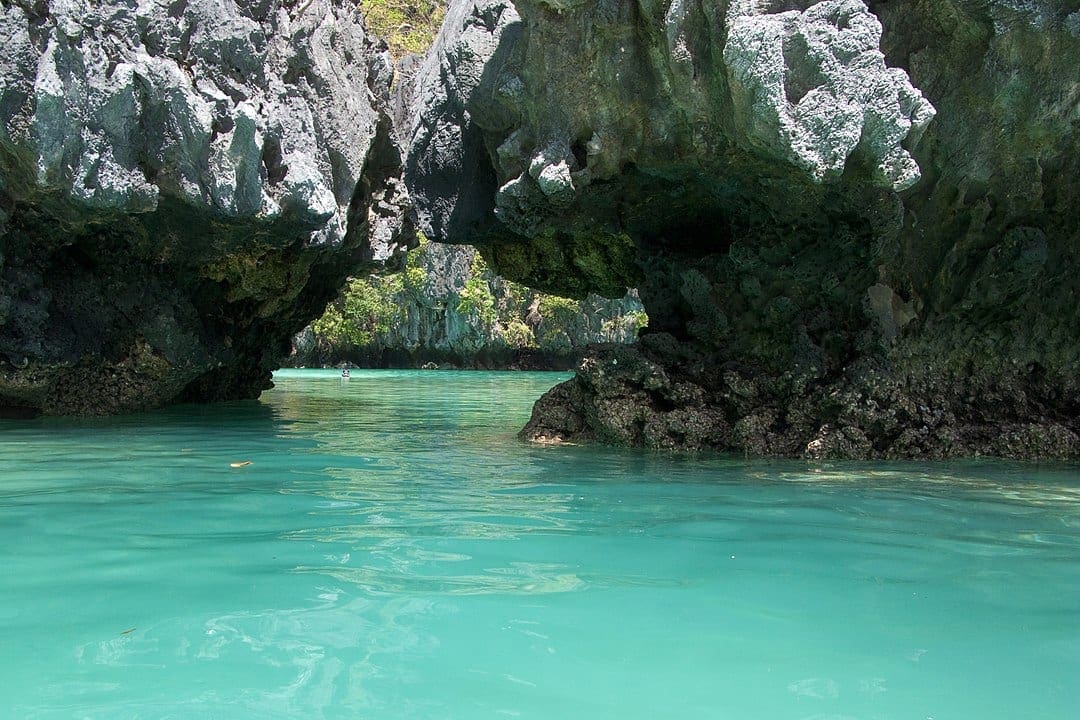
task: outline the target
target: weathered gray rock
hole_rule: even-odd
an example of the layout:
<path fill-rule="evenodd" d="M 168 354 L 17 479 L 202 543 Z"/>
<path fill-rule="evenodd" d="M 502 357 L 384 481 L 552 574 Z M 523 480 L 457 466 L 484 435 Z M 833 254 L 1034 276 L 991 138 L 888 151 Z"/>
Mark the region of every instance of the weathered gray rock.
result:
<path fill-rule="evenodd" d="M 410 181 L 425 226 L 439 239 L 477 243 L 511 275 L 577 295 L 591 288 L 615 294 L 636 275 L 633 243 L 712 220 L 701 215 L 723 213 L 739 224 L 755 224 L 766 214 L 788 224 L 803 222 L 835 187 L 822 181 L 839 178 L 852 157 L 871 168 L 868 184 L 902 190 L 918 179 L 918 169 L 902 142 L 914 142 L 935 112 L 901 70 L 887 67 L 879 47 L 880 25 L 860 0 L 827 0 L 804 11 L 767 12 L 760 3 L 607 3 L 556 8 L 544 3 L 485 0 L 452 4 L 442 35 L 408 91 L 418 99 L 409 132 Z M 887 194 L 858 189 L 847 202 L 888 214 Z M 772 188 L 786 184 L 805 197 L 780 197 Z M 679 233 L 684 244 L 698 243 L 700 233 Z"/>
<path fill-rule="evenodd" d="M 800 11 L 769 12 L 753 0 L 731 2 L 726 16 L 727 38 L 723 52 L 732 97 L 737 138 L 805 169 L 816 181 L 839 176 L 857 147 L 874 165 L 873 182 L 897 190 L 907 189 L 920 178 L 917 164 L 901 143 L 910 136 L 914 143 L 936 113 L 932 106 L 910 82 L 904 70 L 887 68 L 880 46 L 882 27 L 861 0 L 825 0 Z M 684 42 L 692 19 L 683 3 L 675 3 L 668 14 L 669 48 L 687 70 L 692 70 L 692 55 Z M 672 23 L 675 8 L 680 12 Z"/>
<path fill-rule="evenodd" d="M 399 245 L 407 195 L 398 180 L 400 161 L 386 108 L 391 70 L 385 50 L 367 38 L 353 2 L 317 0 L 294 4 L 270 0 L 55 0 L 8 3 L 0 11 L 0 385 L 0 405 L 54 413 L 107 413 L 153 406 L 174 400 L 253 396 L 266 385 L 291 336 L 319 312 L 351 270 L 392 258 Z"/>
<path fill-rule="evenodd" d="M 883 457 L 988 453 L 1018 456 L 1071 456 L 1080 451 L 1080 314 L 1071 311 L 1080 295 L 1076 252 L 1080 222 L 1080 138 L 1074 81 L 1080 57 L 1074 2 L 1066 0 L 919 0 L 909 3 L 852 0 L 567 2 L 467 0 L 453 3 L 440 37 L 404 93 L 413 98 L 406 169 L 422 223 L 433 239 L 476 244 L 496 271 L 537 287 L 580 297 L 590 290 L 614 296 L 628 286 L 638 287 L 657 340 L 641 344 L 634 373 L 608 372 L 597 381 L 597 363 L 540 405 L 526 434 L 791 455 Z"/>

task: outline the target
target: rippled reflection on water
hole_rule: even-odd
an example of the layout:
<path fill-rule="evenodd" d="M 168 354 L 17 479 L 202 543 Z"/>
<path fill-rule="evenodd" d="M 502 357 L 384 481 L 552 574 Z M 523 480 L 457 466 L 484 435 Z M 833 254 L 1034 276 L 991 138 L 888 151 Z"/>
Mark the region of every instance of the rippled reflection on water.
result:
<path fill-rule="evenodd" d="M 1010 718 L 1073 720 L 1080 668 L 1080 479 L 1077 468 L 991 463 L 924 464 L 813 464 L 661 455 L 585 447 L 539 448 L 515 442 L 533 399 L 561 377 L 548 374 L 358 372 L 346 383 L 331 373 L 286 373 L 260 403 L 177 408 L 134 418 L 0 422 L 0 678 L 0 717 L 27 718 L 763 718 Z"/>

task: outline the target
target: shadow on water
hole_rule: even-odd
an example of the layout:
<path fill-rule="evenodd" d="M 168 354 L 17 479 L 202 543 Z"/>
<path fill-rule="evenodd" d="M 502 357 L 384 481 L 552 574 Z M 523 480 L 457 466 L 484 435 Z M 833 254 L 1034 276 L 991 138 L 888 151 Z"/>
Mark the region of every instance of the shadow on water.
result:
<path fill-rule="evenodd" d="M 45 432 L 133 432 L 144 431 L 151 434 L 167 434 L 174 429 L 182 431 L 189 428 L 206 430 L 218 427 L 248 425 L 254 432 L 270 428 L 280 419 L 278 411 L 272 406 L 257 400 L 248 400 L 207 404 L 180 404 L 141 413 L 96 417 L 55 417 L 41 416 L 17 419 L 0 419 L 0 439 L 20 434 L 27 435 Z"/>
<path fill-rule="evenodd" d="M 42 417 L 18 421 L 0 421 L 0 497 L 27 492 L 86 492 L 123 489 L 135 493 L 199 487 L 241 489 L 236 483 L 221 483 L 221 478 L 240 479 L 231 464 L 249 462 L 253 456 L 265 457 L 313 447 L 314 441 L 289 434 L 278 409 L 258 401 L 241 401 L 207 405 L 179 405 L 144 413 L 109 417 L 69 418 Z"/>

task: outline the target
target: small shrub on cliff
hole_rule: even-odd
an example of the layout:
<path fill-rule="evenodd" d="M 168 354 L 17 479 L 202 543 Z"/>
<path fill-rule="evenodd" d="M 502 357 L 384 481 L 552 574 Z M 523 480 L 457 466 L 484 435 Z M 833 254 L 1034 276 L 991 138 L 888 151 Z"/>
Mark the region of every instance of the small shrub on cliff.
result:
<path fill-rule="evenodd" d="M 402 273 L 402 283 L 405 289 L 417 295 L 421 295 L 428 277 L 427 272 L 423 265 L 422 254 L 429 240 L 422 234 L 418 232 L 419 246 L 408 253 L 406 257 L 404 269 Z"/>
<path fill-rule="evenodd" d="M 313 328 L 317 336 L 334 345 L 364 346 L 373 343 L 378 335 L 387 333 L 393 324 L 400 321 L 401 312 L 395 300 L 395 295 L 403 289 L 400 277 L 393 276 L 386 278 L 368 278 L 351 280 L 339 300 L 329 306 L 322 316 L 314 323 Z"/>
<path fill-rule="evenodd" d="M 504 326 L 502 334 L 502 338 L 507 347 L 517 349 L 536 348 L 537 344 L 533 330 L 527 325 L 519 319 L 512 319 Z"/>
<path fill-rule="evenodd" d="M 582 310 L 580 301 L 553 295 L 541 295 L 538 309 L 545 325 L 562 326 L 568 325 L 580 317 Z"/>
<path fill-rule="evenodd" d="M 647 327 L 649 320 L 647 313 L 643 310 L 635 310 L 624 316 L 634 326 L 635 333 Z"/>
<path fill-rule="evenodd" d="M 528 287 L 512 281 L 505 280 L 506 298 L 505 304 L 507 312 L 516 315 L 520 315 L 526 312 L 536 293 Z"/>
<path fill-rule="evenodd" d="M 410 53 L 423 53 L 429 47 L 438 31 L 446 10 L 446 2 L 439 0 L 358 0 L 367 27 L 386 41 L 394 58 Z"/>
<path fill-rule="evenodd" d="M 489 273 L 486 263 L 479 253 L 475 253 L 471 264 L 469 276 L 458 298 L 457 309 L 459 313 L 477 318 L 483 326 L 484 331 L 490 329 L 495 322 L 497 315 L 495 300 L 489 282 Z"/>

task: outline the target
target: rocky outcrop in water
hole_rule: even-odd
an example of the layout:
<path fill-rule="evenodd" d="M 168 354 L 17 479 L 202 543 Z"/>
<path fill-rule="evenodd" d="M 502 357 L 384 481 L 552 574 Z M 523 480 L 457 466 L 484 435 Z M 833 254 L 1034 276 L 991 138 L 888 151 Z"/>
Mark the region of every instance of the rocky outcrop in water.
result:
<path fill-rule="evenodd" d="M 1076 258 L 1080 220 L 1080 114 L 1075 73 L 1080 64 L 1080 14 L 1067 0 L 930 0 L 902 3 L 849 0 L 582 3 L 545 0 L 468 0 L 452 3 L 442 34 L 401 96 L 409 98 L 407 172 L 423 227 L 434 240 L 475 243 L 494 270 L 516 281 L 578 297 L 592 291 L 614 296 L 636 285 L 651 321 L 639 346 L 598 351 L 574 379 L 540 400 L 526 437 L 823 457 L 1074 456 L 1080 453 L 1080 273 Z"/>
<path fill-rule="evenodd" d="M 392 69 L 384 49 L 367 38 L 355 5 L 341 0 L 161 0 L 53 1 L 5 3 L 0 12 L 0 403 L 5 412 L 96 414 L 136 410 L 173 401 L 252 397 L 269 385 L 270 372 L 289 349 L 289 338 L 320 312 L 351 272 L 392 259 L 411 234 L 401 226 L 407 195 L 400 181 L 400 157 L 386 109 Z"/>

